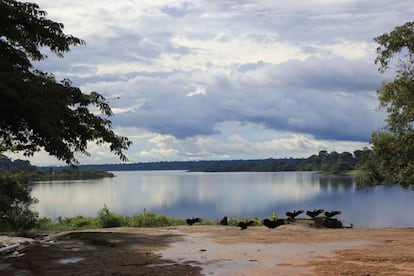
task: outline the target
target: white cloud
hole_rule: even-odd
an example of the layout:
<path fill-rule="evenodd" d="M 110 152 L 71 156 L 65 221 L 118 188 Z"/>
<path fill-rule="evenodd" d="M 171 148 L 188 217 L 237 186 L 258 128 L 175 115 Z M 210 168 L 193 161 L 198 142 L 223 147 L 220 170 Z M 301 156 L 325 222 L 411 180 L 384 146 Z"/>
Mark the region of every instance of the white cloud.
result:
<path fill-rule="evenodd" d="M 196 85 L 196 86 L 195 90 L 188 93 L 187 92 L 187 96 L 191 97 L 197 95 L 204 95 L 206 92 L 206 87 L 202 85 Z"/>
<path fill-rule="evenodd" d="M 334 57 L 342 57 L 348 60 L 354 60 L 367 59 L 372 55 L 372 51 L 375 47 L 374 43 L 360 42 L 345 41 L 342 41 L 331 44 L 319 45 L 314 45 L 313 47 L 323 50 L 325 55 L 327 54 Z"/>
<path fill-rule="evenodd" d="M 375 91 L 389 75 L 380 76 L 374 63 L 376 53 L 373 38 L 411 20 L 414 8 L 410 1 L 392 1 L 382 0 L 374 2 L 366 0 L 319 1 L 235 1 L 174 1 L 170 0 L 146 1 L 90 1 L 70 0 L 53 1 L 37 0 L 40 7 L 46 10 L 50 18 L 65 23 L 65 32 L 85 39 L 87 45 L 76 47 L 62 59 L 52 57 L 35 65 L 43 70 L 54 72 L 58 78 L 68 77 L 85 92 L 98 91 L 107 98 L 114 111 L 113 125 L 119 134 L 130 137 L 135 143 L 127 153 L 132 162 L 159 160 L 214 159 L 284 157 L 306 157 L 322 149 L 342 151 L 352 151 L 367 145 L 370 133 L 383 123 L 384 113 L 376 112 L 377 102 Z M 118 162 L 116 158 L 106 151 L 91 145 L 91 158 L 80 158 L 81 162 L 92 163 Z M 44 153 L 33 157 L 33 163 L 45 164 L 55 162 Z"/>

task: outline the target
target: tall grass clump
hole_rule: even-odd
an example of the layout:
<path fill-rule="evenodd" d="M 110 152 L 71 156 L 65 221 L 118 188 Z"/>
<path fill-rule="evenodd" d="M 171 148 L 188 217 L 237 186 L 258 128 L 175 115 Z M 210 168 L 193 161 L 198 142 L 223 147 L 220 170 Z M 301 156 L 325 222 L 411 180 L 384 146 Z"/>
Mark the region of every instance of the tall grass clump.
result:
<path fill-rule="evenodd" d="M 98 220 L 94 218 L 79 216 L 74 217 L 68 217 L 63 219 L 59 217 L 57 221 L 53 221 L 48 218 L 39 218 L 37 221 L 36 226 L 33 230 L 48 231 L 61 231 L 74 230 L 91 229 L 100 227 Z"/>
<path fill-rule="evenodd" d="M 250 218 L 232 217 L 228 217 L 228 225 L 231 226 L 238 226 L 238 225 L 240 221 L 246 222 L 244 221 L 252 221 L 252 220 L 256 222 L 256 225 L 260 225 L 261 223 L 261 219 L 257 218 Z M 219 224 L 218 220 L 216 224 Z"/>
<path fill-rule="evenodd" d="M 78 230 L 102 228 L 121 227 L 162 227 L 183 225 L 187 225 L 186 219 L 173 217 L 169 217 L 165 215 L 158 215 L 152 212 L 147 212 L 144 208 L 144 212 L 135 214 L 129 217 L 121 215 L 112 212 L 105 204 L 104 207 L 97 212 L 97 217 L 93 218 L 80 216 L 73 217 L 59 218 L 55 221 L 48 218 L 39 218 L 33 230 L 48 231 L 59 231 Z M 261 220 L 257 218 L 248 218 L 228 217 L 228 225 L 237 226 L 240 221 L 247 221 L 254 220 L 257 226 L 261 224 Z M 217 225 L 221 223 L 218 220 L 214 221 L 204 219 L 196 225 Z M 274 213 L 272 217 L 277 217 Z"/>
<path fill-rule="evenodd" d="M 168 217 L 164 215 L 156 215 L 155 213 L 149 212 L 145 212 L 142 214 L 136 214 L 129 218 L 128 217 L 128 221 L 127 225 L 131 227 L 158 227 L 173 226 L 186 224 L 184 219 L 182 219 L 172 217 Z"/>
<path fill-rule="evenodd" d="M 103 228 L 119 227 L 123 226 L 124 222 L 125 222 L 126 218 L 120 215 L 110 212 L 109 208 L 105 205 L 104 206 L 104 207 L 98 211 L 98 216 L 97 218 L 100 226 Z"/>

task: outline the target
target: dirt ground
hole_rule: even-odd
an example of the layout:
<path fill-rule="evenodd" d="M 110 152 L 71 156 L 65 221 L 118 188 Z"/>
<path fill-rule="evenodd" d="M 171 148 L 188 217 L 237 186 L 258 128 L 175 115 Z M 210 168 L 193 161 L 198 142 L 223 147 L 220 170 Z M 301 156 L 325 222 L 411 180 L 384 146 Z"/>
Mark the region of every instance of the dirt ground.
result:
<path fill-rule="evenodd" d="M 200 225 L 156 228 L 114 228 L 101 230 L 57 233 L 48 235 L 47 239 L 31 242 L 23 256 L 15 258 L 6 258 L 0 255 L 0 275 L 198 275 L 202 274 L 215 275 L 414 275 L 414 228 L 393 228 L 371 229 L 364 228 L 338 229 L 316 228 L 310 220 L 297 220 L 296 222 L 271 229 L 261 226 L 252 226 L 245 230 L 232 226 L 204 226 Z"/>

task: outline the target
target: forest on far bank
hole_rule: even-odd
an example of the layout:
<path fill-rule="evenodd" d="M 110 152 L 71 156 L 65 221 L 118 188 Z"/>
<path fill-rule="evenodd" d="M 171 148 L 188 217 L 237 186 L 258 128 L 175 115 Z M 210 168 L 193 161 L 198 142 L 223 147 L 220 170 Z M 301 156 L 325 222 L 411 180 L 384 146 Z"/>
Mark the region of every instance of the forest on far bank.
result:
<path fill-rule="evenodd" d="M 266 159 L 244 160 L 211 160 L 189 161 L 169 161 L 140 163 L 120 164 L 108 164 L 80 165 L 76 168 L 68 166 L 52 167 L 40 167 L 32 166 L 29 161 L 19 160 L 11 160 L 4 157 L 0 159 L 0 169 L 30 172 L 29 177 L 33 180 L 72 179 L 97 178 L 111 176 L 98 172 L 114 171 L 137 170 L 180 170 L 210 172 L 224 172 L 245 171 L 266 172 L 289 171 L 316 171 L 329 174 L 341 174 L 360 169 L 369 159 L 370 150 L 364 149 L 362 150 L 357 150 L 352 153 L 346 152 L 338 153 L 335 151 L 328 153 L 325 149 L 307 158 L 282 158 L 278 159 L 270 158 Z"/>
<path fill-rule="evenodd" d="M 90 168 L 86 169 L 79 169 L 75 167 L 66 166 L 55 170 L 52 168 L 47 169 L 31 165 L 29 161 L 23 160 L 18 159 L 14 161 L 4 156 L 2 158 L 0 155 L 0 174 L 4 172 L 13 173 L 22 173 L 26 176 L 28 180 L 33 181 L 40 181 L 63 180 L 78 180 L 93 179 L 97 179 L 105 177 L 113 177 L 114 175 L 109 172 L 97 169 Z"/>
<path fill-rule="evenodd" d="M 109 171 L 138 170 L 182 170 L 208 172 L 223 172 L 246 171 L 266 172 L 289 171 L 318 171 L 323 173 L 336 174 L 342 174 L 354 170 L 360 169 L 363 164 L 369 161 L 370 149 L 364 149 L 362 150 L 357 150 L 352 153 L 346 152 L 339 153 L 335 151 L 328 153 L 325 149 L 316 154 L 312 155 L 307 158 L 281 158 L 277 159 L 273 158 L 248 160 L 220 160 L 180 161 L 168 161 L 140 163 L 122 164 L 85 165 L 79 166 L 80 169 L 91 168 Z"/>

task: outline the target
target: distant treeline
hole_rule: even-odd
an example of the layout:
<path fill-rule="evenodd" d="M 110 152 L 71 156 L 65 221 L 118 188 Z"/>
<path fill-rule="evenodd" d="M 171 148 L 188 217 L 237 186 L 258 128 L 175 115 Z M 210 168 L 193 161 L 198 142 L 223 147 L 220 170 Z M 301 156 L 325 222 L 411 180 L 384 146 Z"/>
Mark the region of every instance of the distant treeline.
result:
<path fill-rule="evenodd" d="M 242 160 L 223 160 L 201 161 L 169 161 L 138 163 L 124 164 L 109 164 L 81 165 L 76 168 L 66 166 L 52 167 L 38 167 L 30 165 L 29 161 L 18 160 L 12 161 L 7 158 L 0 158 L 0 167 L 9 171 L 22 171 L 29 172 L 29 176 L 31 180 L 65 179 L 86 179 L 106 177 L 112 175 L 105 172 L 112 171 L 147 170 L 179 170 L 209 172 L 222 172 L 245 171 L 267 172 L 286 171 L 317 171 L 332 174 L 340 174 L 345 173 L 351 170 L 359 169 L 369 158 L 370 149 L 364 149 L 362 150 L 357 150 L 352 153 L 346 152 L 338 153 L 335 151 L 328 153 L 325 149 L 307 158 L 294 158 Z"/>
<path fill-rule="evenodd" d="M 324 173 L 337 174 L 345 173 L 351 170 L 357 169 L 368 159 L 370 150 L 365 149 L 363 150 L 357 150 L 352 153 L 347 152 L 339 153 L 333 151 L 329 153 L 324 150 L 307 158 L 287 158 L 275 159 L 271 158 L 267 159 L 243 160 L 225 160 L 203 161 L 168 161 L 140 163 L 122 164 L 113 164 L 83 165 L 79 166 L 79 170 L 88 169 L 94 169 L 106 171 L 148 170 L 184 170 L 191 171 L 214 172 L 251 171 L 264 172 L 287 171 L 319 171 Z M 41 168 L 44 170 L 58 170 L 66 167 L 51 167 L 49 168 Z"/>
<path fill-rule="evenodd" d="M 113 177 L 114 175 L 108 172 L 92 168 L 84 169 L 80 169 L 73 167 L 60 167 L 54 170 L 52 167 L 46 169 L 38 167 L 31 165 L 29 161 L 23 160 L 18 159 L 13 161 L 5 157 L 0 157 L 0 174 L 2 171 L 13 172 L 24 172 L 27 177 L 30 181 L 64 180 L 96 179 L 106 177 Z"/>

